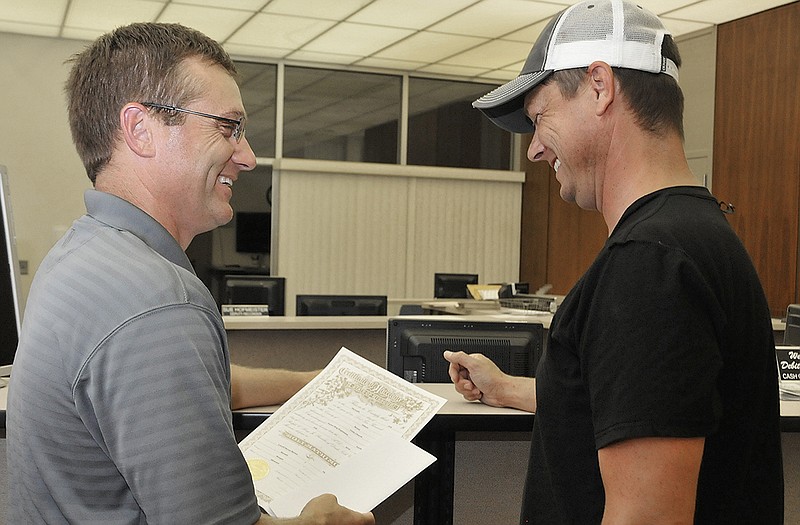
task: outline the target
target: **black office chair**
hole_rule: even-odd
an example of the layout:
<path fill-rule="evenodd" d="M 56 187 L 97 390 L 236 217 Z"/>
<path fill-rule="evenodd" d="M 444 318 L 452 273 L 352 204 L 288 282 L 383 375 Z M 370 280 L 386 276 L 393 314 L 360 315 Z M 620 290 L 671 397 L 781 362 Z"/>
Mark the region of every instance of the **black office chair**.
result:
<path fill-rule="evenodd" d="M 470 294 L 467 285 L 470 284 L 478 284 L 479 274 L 440 273 L 434 273 L 434 298 L 469 298 Z"/>
<path fill-rule="evenodd" d="M 415 304 L 405 304 L 400 306 L 399 315 L 424 315 L 430 313 L 424 309 L 421 305 Z"/>
<path fill-rule="evenodd" d="M 387 316 L 388 297 L 384 295 L 326 295 L 302 294 L 296 296 L 296 316 Z"/>
<path fill-rule="evenodd" d="M 790 304 L 787 309 L 786 324 L 784 335 L 784 345 L 800 345 L 800 304 Z"/>

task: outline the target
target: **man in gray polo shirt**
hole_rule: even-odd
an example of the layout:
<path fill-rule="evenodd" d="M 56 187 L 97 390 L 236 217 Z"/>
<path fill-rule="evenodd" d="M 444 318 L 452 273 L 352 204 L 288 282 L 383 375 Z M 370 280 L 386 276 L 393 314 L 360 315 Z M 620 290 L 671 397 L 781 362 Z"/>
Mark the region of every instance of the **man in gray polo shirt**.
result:
<path fill-rule="evenodd" d="M 249 472 L 234 438 L 230 410 L 230 365 L 225 331 L 213 298 L 195 274 L 184 252 L 194 236 L 231 220 L 230 193 L 240 171 L 255 167 L 255 156 L 244 136 L 245 114 L 231 59 L 217 43 L 196 31 L 174 24 L 132 24 L 103 36 L 76 57 L 67 84 L 70 123 L 75 144 L 95 188 L 85 194 L 87 214 L 76 221 L 43 261 L 31 289 L 8 397 L 7 426 L 11 523 L 274 523 L 259 512 Z M 371 524 L 375 518 L 340 507 L 331 495 L 315 498 L 294 523 Z"/>

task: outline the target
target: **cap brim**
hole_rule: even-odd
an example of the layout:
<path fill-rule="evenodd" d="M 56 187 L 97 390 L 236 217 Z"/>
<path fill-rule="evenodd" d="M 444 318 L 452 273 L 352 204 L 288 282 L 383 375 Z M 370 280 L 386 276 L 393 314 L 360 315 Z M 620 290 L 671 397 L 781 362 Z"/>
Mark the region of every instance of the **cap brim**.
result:
<path fill-rule="evenodd" d="M 533 125 L 524 110 L 524 99 L 526 94 L 552 74 L 553 70 L 546 70 L 521 75 L 509 82 L 493 90 L 472 103 L 473 107 L 480 110 L 497 126 L 507 131 L 515 133 L 533 133 Z"/>

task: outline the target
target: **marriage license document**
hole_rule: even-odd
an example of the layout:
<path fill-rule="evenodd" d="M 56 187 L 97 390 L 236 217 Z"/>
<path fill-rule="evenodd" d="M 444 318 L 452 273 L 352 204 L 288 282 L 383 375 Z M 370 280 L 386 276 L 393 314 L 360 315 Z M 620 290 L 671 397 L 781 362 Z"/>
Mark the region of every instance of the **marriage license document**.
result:
<path fill-rule="evenodd" d="M 414 385 L 342 347 L 325 369 L 241 442 L 240 447 L 251 471 L 259 503 L 272 517 L 296 517 L 309 500 L 323 493 L 334 493 L 342 505 L 361 512 L 370 511 L 434 461 L 434 457 L 409 442 L 434 416 L 446 400 Z"/>

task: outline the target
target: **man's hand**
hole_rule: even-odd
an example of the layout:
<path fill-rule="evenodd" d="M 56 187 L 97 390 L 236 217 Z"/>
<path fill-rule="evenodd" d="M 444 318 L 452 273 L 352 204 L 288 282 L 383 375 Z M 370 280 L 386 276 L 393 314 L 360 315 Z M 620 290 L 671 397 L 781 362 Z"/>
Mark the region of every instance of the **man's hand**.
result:
<path fill-rule="evenodd" d="M 282 520 L 277 520 L 264 516 L 257 524 L 310 525 L 375 525 L 375 519 L 372 513 L 359 513 L 339 505 L 336 496 L 332 494 L 323 494 L 309 501 L 297 518 Z"/>
<path fill-rule="evenodd" d="M 478 400 L 487 405 L 498 407 L 511 407 L 533 412 L 535 411 L 535 382 L 534 378 L 511 376 L 501 371 L 493 361 L 481 354 L 467 354 L 463 352 L 456 352 L 444 351 L 444 358 L 450 363 L 449 370 L 449 375 L 455 386 L 456 390 L 468 400 Z"/>

